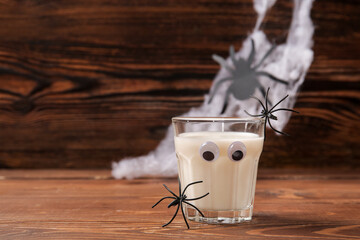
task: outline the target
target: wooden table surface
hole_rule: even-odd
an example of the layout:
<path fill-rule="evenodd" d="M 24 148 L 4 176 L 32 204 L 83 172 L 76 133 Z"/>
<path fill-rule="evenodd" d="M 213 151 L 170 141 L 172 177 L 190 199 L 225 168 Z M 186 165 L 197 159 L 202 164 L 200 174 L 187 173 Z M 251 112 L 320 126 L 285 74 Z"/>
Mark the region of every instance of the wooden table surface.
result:
<path fill-rule="evenodd" d="M 254 218 L 251 222 L 235 225 L 210 225 L 190 222 L 191 229 L 187 230 L 180 214 L 167 228 L 160 227 L 170 219 L 175 209 L 167 209 L 165 203 L 154 209 L 150 208 L 158 199 L 168 194 L 161 185 L 166 182 L 171 189 L 177 189 L 177 179 L 154 178 L 131 180 L 115 180 L 110 177 L 109 170 L 0 170 L 0 239 L 171 239 L 266 239 L 360 239 L 360 171 L 330 170 L 260 170 L 256 190 Z"/>

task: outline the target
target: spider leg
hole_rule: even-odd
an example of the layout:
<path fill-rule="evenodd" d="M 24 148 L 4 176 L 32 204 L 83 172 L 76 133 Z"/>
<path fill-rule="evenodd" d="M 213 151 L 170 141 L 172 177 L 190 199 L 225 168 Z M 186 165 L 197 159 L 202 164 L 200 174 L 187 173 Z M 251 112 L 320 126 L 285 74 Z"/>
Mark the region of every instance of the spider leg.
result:
<path fill-rule="evenodd" d="M 268 99 L 268 95 L 270 88 L 268 88 L 265 96 L 265 103 L 266 109 L 265 107 L 265 112 L 268 112 L 268 101 L 269 103 Z"/>
<path fill-rule="evenodd" d="M 201 215 L 203 218 L 204 216 L 204 215 L 197 207 L 192 204 L 185 201 L 182 201 L 185 203 L 191 206 L 197 210 Z"/>
<path fill-rule="evenodd" d="M 237 61 L 235 57 L 235 50 L 233 45 L 231 45 L 229 49 L 229 54 L 233 63 L 236 68 L 237 66 Z"/>
<path fill-rule="evenodd" d="M 163 185 L 174 197 L 178 198 L 178 196 L 174 193 L 164 184 Z"/>
<path fill-rule="evenodd" d="M 225 59 L 220 56 L 219 56 L 215 54 L 212 55 L 213 60 L 219 63 L 220 66 L 221 64 L 221 67 L 226 69 L 228 71 L 234 75 L 234 70 L 230 67 L 228 65 Z"/>
<path fill-rule="evenodd" d="M 202 196 L 195 198 L 190 199 L 186 199 L 186 201 L 192 201 L 200 199 L 205 197 L 210 194 L 208 193 L 207 193 Z"/>
<path fill-rule="evenodd" d="M 264 110 L 266 109 L 264 105 L 260 99 L 254 96 L 250 97 L 254 99 L 255 99 L 260 103 Z"/>
<path fill-rule="evenodd" d="M 271 124 L 270 120 L 268 117 L 268 122 L 270 127 L 276 132 L 283 135 L 289 136 L 289 134 L 276 130 Z"/>
<path fill-rule="evenodd" d="M 271 48 L 268 50 L 260 61 L 253 69 L 256 69 L 261 66 L 264 61 L 272 52 L 275 48 L 276 46 L 274 43 Z"/>
<path fill-rule="evenodd" d="M 227 107 L 230 93 L 231 92 L 231 88 L 229 87 L 226 92 L 225 99 L 221 113 L 222 114 L 224 113 Z"/>
<path fill-rule="evenodd" d="M 262 114 L 254 115 L 249 113 L 245 110 L 243 111 L 248 115 L 252 117 L 261 117 L 264 115 Z"/>
<path fill-rule="evenodd" d="M 167 206 L 169 208 L 173 206 L 175 206 L 179 204 L 179 200 L 180 199 L 176 198 Z"/>
<path fill-rule="evenodd" d="M 181 182 L 179 177 L 178 176 L 179 188 L 179 195 L 181 195 Z"/>
<path fill-rule="evenodd" d="M 187 185 L 183 191 L 181 195 L 184 195 L 186 190 L 187 190 L 188 187 L 195 184 L 201 183 L 204 181 L 195 181 L 197 182 L 193 182 Z"/>
<path fill-rule="evenodd" d="M 162 201 L 166 199 L 177 199 L 174 197 L 164 197 L 161 199 L 151 207 L 153 208 L 157 205 Z"/>
<path fill-rule="evenodd" d="M 183 201 L 181 200 L 179 205 L 181 209 L 183 217 L 188 229 L 190 229 L 189 225 L 185 216 L 182 204 Z"/>
<path fill-rule="evenodd" d="M 211 103 L 214 96 L 218 89 L 221 84 L 229 80 L 232 80 L 232 77 L 227 77 L 222 79 L 221 79 L 215 84 L 214 89 L 208 102 L 209 103 Z"/>
<path fill-rule="evenodd" d="M 179 210 L 180 204 L 179 204 L 176 211 L 174 215 L 169 222 L 161 226 L 164 227 L 170 224 L 175 218 Z"/>
<path fill-rule="evenodd" d="M 281 109 L 277 109 L 270 112 L 271 113 L 273 113 L 279 111 L 290 111 L 296 113 L 301 113 L 299 112 L 291 109 L 283 108 L 279 108 Z"/>
<path fill-rule="evenodd" d="M 268 77 L 274 81 L 287 85 L 288 85 L 288 82 L 280 79 L 276 77 L 271 74 L 264 71 L 263 71 L 256 72 L 256 75 L 259 76 L 264 76 Z"/>
<path fill-rule="evenodd" d="M 253 62 L 255 54 L 255 46 L 254 41 L 255 40 L 251 39 L 251 51 L 249 56 L 247 60 L 247 61 L 250 66 L 252 62 Z"/>
<path fill-rule="evenodd" d="M 264 86 L 263 88 L 260 84 L 259 89 L 264 98 L 265 100 L 266 98 L 266 90 L 264 88 Z M 271 106 L 272 104 L 270 100 L 269 99 L 268 102 Z M 265 107 L 264 108 L 265 110 Z"/>
<path fill-rule="evenodd" d="M 269 118 L 267 117 L 265 117 L 264 130 L 264 134 L 263 132 L 264 137 L 264 141 L 266 138 L 266 128 L 267 122 Z"/>
<path fill-rule="evenodd" d="M 273 109 L 286 99 L 289 95 L 287 95 L 283 98 L 270 109 L 269 112 L 272 112 Z"/>
<path fill-rule="evenodd" d="M 262 87 L 260 84 L 259 89 L 265 100 L 266 92 L 266 91 L 263 86 Z"/>

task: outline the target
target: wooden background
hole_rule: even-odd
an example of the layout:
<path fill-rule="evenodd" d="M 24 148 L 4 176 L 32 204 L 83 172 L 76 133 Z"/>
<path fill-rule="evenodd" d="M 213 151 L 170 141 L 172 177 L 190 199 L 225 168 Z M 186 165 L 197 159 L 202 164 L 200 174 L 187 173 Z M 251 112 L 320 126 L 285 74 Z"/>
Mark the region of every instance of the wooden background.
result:
<path fill-rule="evenodd" d="M 234 44 L 237 49 L 241 47 L 241 42 L 255 25 L 256 16 L 251 0 L 118 0 L 99 1 L 95 0 L 0 0 L 0 168 L 109 168 L 112 161 L 128 156 L 142 155 L 155 148 L 164 135 L 171 118 L 201 104 L 218 69 L 218 64 L 211 59 L 213 52 L 226 57 L 229 44 Z M 360 111 L 359 107 L 360 91 L 360 46 L 360 7 L 358 1 L 319 0 L 314 2 L 312 16 L 315 26 L 315 59 L 307 76 L 295 107 L 302 115 L 294 115 L 285 130 L 295 137 L 288 138 L 275 135 L 269 131 L 261 163 L 261 167 L 360 167 Z M 292 1 L 279 0 L 267 16 L 262 27 L 271 39 L 284 40 L 291 19 Z"/>

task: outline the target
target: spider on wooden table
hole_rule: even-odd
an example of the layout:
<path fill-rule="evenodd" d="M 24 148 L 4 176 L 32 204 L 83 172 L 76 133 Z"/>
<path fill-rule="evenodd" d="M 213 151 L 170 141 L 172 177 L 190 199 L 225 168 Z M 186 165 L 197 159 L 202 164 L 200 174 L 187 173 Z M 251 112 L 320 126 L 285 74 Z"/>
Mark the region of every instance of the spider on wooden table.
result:
<path fill-rule="evenodd" d="M 184 219 L 188 229 L 190 228 L 185 216 L 183 208 L 183 203 L 187 204 L 195 209 L 199 212 L 202 217 L 204 217 L 203 213 L 195 206 L 187 201 L 194 201 L 205 197 L 210 194 L 208 193 L 207 193 L 202 196 L 196 198 L 188 199 L 185 193 L 188 187 L 195 184 L 201 183 L 204 181 L 199 181 L 193 182 L 189 184 L 185 187 L 183 191 L 181 191 L 181 187 L 180 178 L 179 181 L 179 196 L 177 195 L 173 192 L 164 184 L 162 185 L 174 196 L 169 196 L 161 198 L 158 202 L 153 205 L 152 208 L 153 208 L 157 205 L 162 201 L 166 199 L 174 199 L 168 206 L 168 208 L 178 205 L 176 210 L 175 213 L 169 222 L 163 225 L 162 227 L 164 227 L 170 224 L 175 218 L 180 208 Z"/>

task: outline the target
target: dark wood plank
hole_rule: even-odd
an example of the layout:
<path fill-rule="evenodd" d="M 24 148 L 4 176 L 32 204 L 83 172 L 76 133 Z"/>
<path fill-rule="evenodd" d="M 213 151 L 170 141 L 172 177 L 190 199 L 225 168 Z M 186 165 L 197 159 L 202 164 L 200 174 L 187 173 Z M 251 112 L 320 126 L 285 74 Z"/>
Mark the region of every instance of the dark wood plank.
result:
<path fill-rule="evenodd" d="M 158 178 L 140 179 L 131 181 L 104 179 L 96 176 L 107 176 L 104 171 L 85 171 L 53 170 L 49 171 L 17 170 L 8 171 L 2 170 L 0 184 L 0 239 L 7 239 L 185 239 L 258 239 L 360 239 L 360 207 L 359 171 L 336 172 L 324 170 L 305 174 L 281 170 L 268 170 L 260 172 L 256 190 L 254 219 L 249 223 L 234 225 L 209 225 L 191 222 L 191 229 L 187 230 L 183 221 L 179 215 L 170 226 L 164 228 L 160 226 L 173 216 L 173 209 L 167 209 L 165 204 L 151 210 L 152 204 L 167 193 L 161 185 L 165 182 L 172 190 L 177 188 L 176 179 L 162 179 Z"/>
<path fill-rule="evenodd" d="M 251 0 L 161 1 L 101 1 L 89 0 L 71 1 L 67 0 L 41 1 L 0 1 L 0 130 L 0 168 L 109 168 L 112 161 L 128 156 L 142 155 L 155 148 L 164 135 L 171 118 L 201 104 L 218 69 L 217 64 L 211 60 L 211 54 L 215 53 L 226 56 L 229 44 L 234 44 L 238 49 L 242 41 L 254 25 L 256 17 Z M 355 1 L 330 1 L 314 1 L 312 16 L 316 27 L 315 38 L 315 59 L 299 96 L 296 108 L 302 114 L 293 116 L 285 131 L 296 137 L 287 138 L 269 133 L 261 163 L 261 167 L 322 167 L 326 166 L 359 167 L 360 117 L 359 29 L 360 15 L 359 4 Z M 292 2 L 278 2 L 266 17 L 263 27 L 270 38 L 283 42 L 291 17 Z"/>

